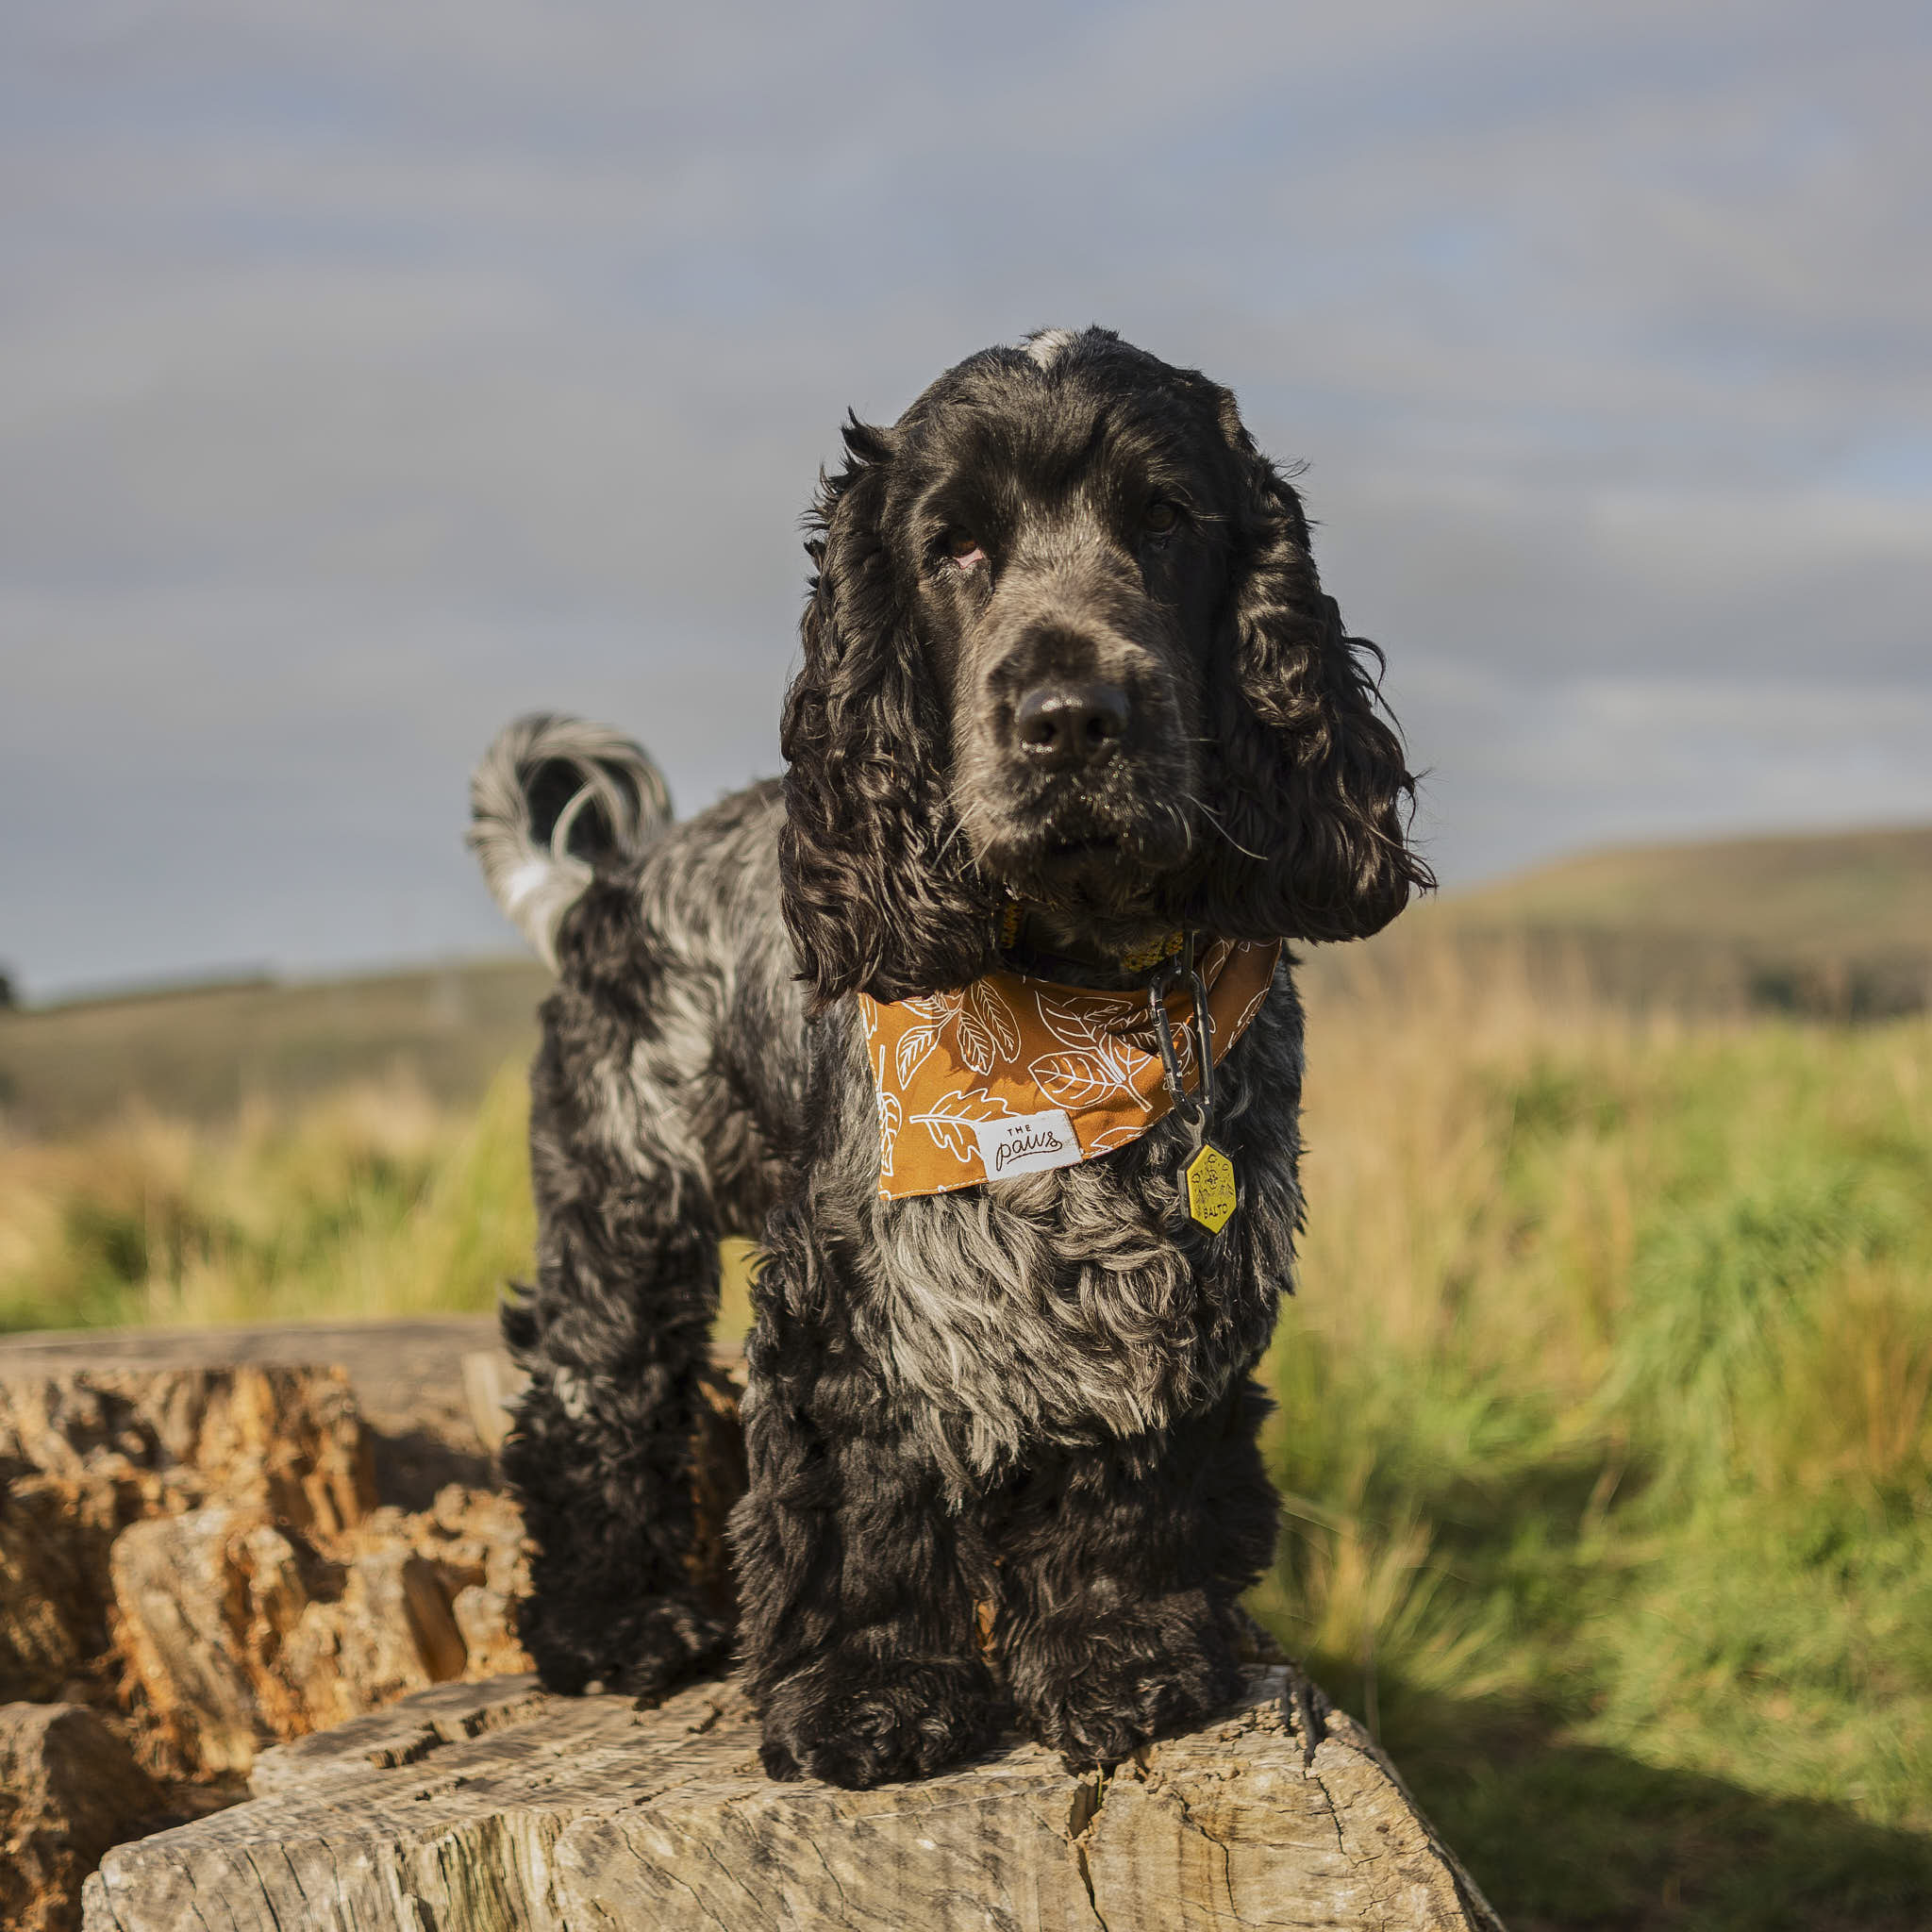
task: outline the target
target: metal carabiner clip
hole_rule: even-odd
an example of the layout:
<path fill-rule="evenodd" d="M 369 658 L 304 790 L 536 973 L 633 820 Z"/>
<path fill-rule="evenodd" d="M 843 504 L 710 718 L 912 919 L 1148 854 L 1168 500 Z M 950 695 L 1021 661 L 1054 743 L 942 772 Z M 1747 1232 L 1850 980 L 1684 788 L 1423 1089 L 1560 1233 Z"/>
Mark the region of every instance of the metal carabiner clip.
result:
<path fill-rule="evenodd" d="M 1154 975 L 1149 987 L 1151 1015 L 1162 1063 L 1163 1080 L 1175 1112 L 1187 1126 L 1195 1150 L 1181 1171 L 1190 1217 L 1211 1235 L 1218 1234 L 1238 1210 L 1239 1191 L 1235 1167 L 1229 1156 L 1208 1136 L 1214 1104 L 1214 1067 L 1207 991 L 1195 961 L 1193 936 L 1189 935 L 1180 957 Z M 1186 1091 L 1165 1001 L 1168 992 L 1185 979 L 1191 1005 L 1189 1024 L 1198 1071 L 1197 1087 L 1191 1094 Z"/>
<path fill-rule="evenodd" d="M 1163 1081 L 1176 1112 L 1201 1134 L 1214 1107 L 1214 1072 L 1207 991 L 1196 963 L 1193 934 L 1188 934 L 1181 955 L 1163 965 L 1149 983 L 1151 1017 L 1163 1067 Z M 1165 1003 L 1167 995 L 1182 981 L 1187 985 L 1192 1011 L 1183 1023 L 1190 1029 L 1198 1076 L 1195 1091 L 1187 1092 Z"/>

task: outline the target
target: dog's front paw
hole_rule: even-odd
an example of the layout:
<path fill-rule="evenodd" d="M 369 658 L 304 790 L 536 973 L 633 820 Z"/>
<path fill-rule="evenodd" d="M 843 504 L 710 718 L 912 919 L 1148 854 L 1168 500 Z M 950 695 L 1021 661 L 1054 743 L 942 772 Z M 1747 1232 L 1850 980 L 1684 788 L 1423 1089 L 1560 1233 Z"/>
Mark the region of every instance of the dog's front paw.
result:
<path fill-rule="evenodd" d="M 894 1661 L 833 1657 L 783 1681 L 765 1700 L 761 1758 L 768 1775 L 780 1781 L 812 1777 L 851 1790 L 927 1775 L 984 1749 L 997 1732 L 991 1682 L 978 1662 L 938 1660 Z"/>
<path fill-rule="evenodd" d="M 682 1598 L 658 1597 L 593 1617 L 576 1613 L 589 1606 L 571 1606 L 568 1612 L 547 1596 L 526 1598 L 519 1616 L 519 1634 L 547 1689 L 575 1696 L 594 1686 L 654 1702 L 683 1680 L 723 1666 L 731 1633 L 729 1624 L 707 1607 Z"/>
<path fill-rule="evenodd" d="M 1042 1744 L 1059 1753 L 1070 1771 L 1118 1764 L 1153 1737 L 1180 1730 L 1240 1696 L 1245 1677 L 1229 1646 L 1212 1640 L 1197 1644 L 1121 1643 L 1116 1638 L 1095 1643 L 1084 1659 L 1060 1671 L 1017 1673 L 1023 1726 Z"/>
<path fill-rule="evenodd" d="M 612 1687 L 643 1701 L 655 1702 L 684 1680 L 724 1667 L 732 1633 L 731 1623 L 708 1607 L 680 1598 L 662 1598 L 646 1605 L 626 1635 Z"/>

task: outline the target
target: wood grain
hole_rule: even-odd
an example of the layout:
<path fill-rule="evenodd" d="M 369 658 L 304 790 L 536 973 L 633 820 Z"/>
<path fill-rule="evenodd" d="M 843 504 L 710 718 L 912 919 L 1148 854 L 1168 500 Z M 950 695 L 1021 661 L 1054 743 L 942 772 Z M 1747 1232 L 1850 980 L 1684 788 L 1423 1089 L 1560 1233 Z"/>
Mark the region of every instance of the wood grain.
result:
<path fill-rule="evenodd" d="M 85 1932 L 356 1927 L 358 1931 L 592 1932 L 620 1927 L 971 1932 L 1167 1932 L 1253 1927 L 1375 1927 L 1381 1932 L 1498 1932 L 1497 1921 L 1357 1725 L 1336 1714 L 1310 1753 L 1293 1712 L 1298 1673 L 1279 1664 L 1255 1672 L 1244 1702 L 1201 1731 L 1153 1745 L 1110 1777 L 1071 1775 L 1036 1745 L 1017 1743 L 940 1778 L 861 1792 L 769 1782 L 758 1769 L 755 1720 L 734 1686 L 698 1686 L 644 1713 L 622 1698 L 553 1699 L 525 1677 L 436 1687 L 379 1712 L 261 1756 L 250 1803 L 110 1852 L 86 1889 Z"/>

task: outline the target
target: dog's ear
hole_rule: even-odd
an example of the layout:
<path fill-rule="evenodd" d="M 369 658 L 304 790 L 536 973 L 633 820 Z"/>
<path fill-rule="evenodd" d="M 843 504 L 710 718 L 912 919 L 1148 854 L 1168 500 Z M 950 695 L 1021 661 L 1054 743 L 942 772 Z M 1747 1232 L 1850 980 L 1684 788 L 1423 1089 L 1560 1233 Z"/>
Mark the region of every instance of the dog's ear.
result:
<path fill-rule="evenodd" d="M 803 665 L 786 698 L 781 742 L 788 764 L 780 850 L 783 915 L 816 1009 L 856 988 L 887 1001 L 964 985 L 985 970 L 991 955 L 991 906 L 971 876 L 971 859 L 945 791 L 950 743 L 944 691 L 926 670 L 885 531 L 892 436 L 854 420 L 843 430 L 849 460 L 836 475 L 822 476 L 808 548 L 816 568 L 802 628 Z"/>
<path fill-rule="evenodd" d="M 1375 933 L 1402 909 L 1414 891 L 1433 888 L 1434 874 L 1408 842 L 1415 788 L 1398 728 L 1379 698 L 1382 654 L 1375 645 L 1345 635 L 1337 604 L 1323 592 L 1311 557 L 1307 522 L 1294 490 L 1256 446 L 1223 391 L 1220 421 L 1241 479 L 1242 494 L 1213 704 L 1220 748 L 1216 813 L 1225 836 L 1208 881 L 1203 924 L 1231 936 L 1344 940 Z"/>

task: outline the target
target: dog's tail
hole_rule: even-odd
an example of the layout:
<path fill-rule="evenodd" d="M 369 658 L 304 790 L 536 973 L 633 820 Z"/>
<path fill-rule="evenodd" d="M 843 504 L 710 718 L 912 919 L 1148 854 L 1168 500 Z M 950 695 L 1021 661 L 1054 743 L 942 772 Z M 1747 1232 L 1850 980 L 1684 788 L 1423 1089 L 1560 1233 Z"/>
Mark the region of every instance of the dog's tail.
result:
<path fill-rule="evenodd" d="M 467 837 L 497 904 L 554 970 L 556 935 L 564 917 L 598 874 L 621 870 L 640 857 L 672 822 L 671 803 L 663 776 L 641 747 L 613 728 L 558 714 L 533 713 L 516 720 L 500 732 L 472 774 L 472 824 Z"/>

